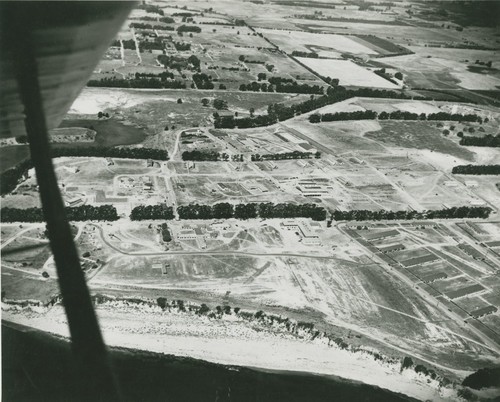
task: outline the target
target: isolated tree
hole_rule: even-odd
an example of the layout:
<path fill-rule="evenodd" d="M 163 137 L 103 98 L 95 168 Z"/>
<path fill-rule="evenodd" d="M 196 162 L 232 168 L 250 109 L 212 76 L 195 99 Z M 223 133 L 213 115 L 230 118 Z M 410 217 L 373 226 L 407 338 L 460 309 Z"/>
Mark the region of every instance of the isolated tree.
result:
<path fill-rule="evenodd" d="M 243 61 L 241 62 L 245 61 L 245 56 L 244 55 L 240 55 L 239 57 L 239 61 Z"/>
<path fill-rule="evenodd" d="M 157 297 L 157 302 L 158 306 L 162 308 L 163 309 L 165 309 L 167 304 L 167 299 L 164 297 L 159 297 L 158 299 Z"/>
<path fill-rule="evenodd" d="M 224 90 L 227 89 L 225 85 L 224 84 L 220 84 L 219 87 L 220 90 Z"/>
<path fill-rule="evenodd" d="M 250 116 L 253 117 L 255 112 L 255 110 L 253 107 L 249 109 Z"/>
<path fill-rule="evenodd" d="M 205 106 L 205 107 L 209 105 L 209 99 L 205 98 L 204 97 L 201 101 L 203 106 Z"/>
<path fill-rule="evenodd" d="M 178 100 L 177 98 L 177 103 L 180 104 L 184 103 L 183 102 L 181 98 L 179 98 Z"/>
<path fill-rule="evenodd" d="M 265 73 L 261 72 L 259 72 L 257 77 L 258 79 L 258 81 L 265 80 L 267 77 Z"/>
<path fill-rule="evenodd" d="M 400 72 L 396 72 L 394 76 L 397 79 L 402 80 L 403 78 L 403 74 Z"/>

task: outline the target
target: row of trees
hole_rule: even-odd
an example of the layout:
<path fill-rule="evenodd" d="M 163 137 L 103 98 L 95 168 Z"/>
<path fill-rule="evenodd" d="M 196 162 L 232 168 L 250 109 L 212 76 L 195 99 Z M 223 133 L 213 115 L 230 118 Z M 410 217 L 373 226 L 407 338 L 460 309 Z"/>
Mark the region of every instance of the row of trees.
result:
<path fill-rule="evenodd" d="M 495 136 L 491 135 L 492 134 L 488 134 L 482 137 L 474 136 L 463 136 L 460 140 L 459 145 L 469 146 L 493 147 L 500 147 L 500 134 Z"/>
<path fill-rule="evenodd" d="M 145 220 L 173 220 L 174 218 L 173 208 L 163 204 L 157 205 L 146 205 L 148 206 L 141 205 L 133 208 L 130 215 L 130 219 L 134 221 Z"/>
<path fill-rule="evenodd" d="M 216 117 L 214 122 L 215 128 L 245 128 L 258 127 L 270 125 L 289 119 L 301 114 L 354 97 L 367 97 L 380 98 L 401 99 L 432 100 L 432 98 L 420 96 L 413 97 L 403 92 L 398 92 L 389 90 L 365 88 L 353 90 L 349 90 L 342 86 L 328 87 L 326 95 L 311 98 L 300 103 L 292 104 L 288 106 L 283 104 L 277 103 L 269 105 L 266 115 L 258 115 L 253 117 L 235 118 L 232 116 Z"/>
<path fill-rule="evenodd" d="M 257 203 L 239 204 L 235 205 L 228 203 L 220 203 L 212 205 L 206 205 L 194 204 L 178 207 L 177 212 L 180 219 L 228 219 L 233 218 L 245 220 L 259 217 L 264 219 L 277 218 L 295 218 L 299 217 L 310 218 L 317 221 L 321 221 L 326 219 L 326 210 L 322 207 L 312 204 L 296 204 L 286 203 L 276 204 L 268 202 L 266 203 Z M 133 209 L 130 216 L 131 220 L 174 220 L 173 208 L 162 204 L 158 205 L 138 206 Z"/>
<path fill-rule="evenodd" d="M 309 116 L 309 120 L 311 123 L 315 123 L 331 121 L 356 120 L 369 120 L 377 118 L 377 112 L 366 110 L 364 111 L 342 112 L 320 114 L 316 113 Z"/>
<path fill-rule="evenodd" d="M 476 175 L 500 175 L 500 165 L 460 165 L 452 167 L 452 174 Z"/>
<path fill-rule="evenodd" d="M 184 151 L 182 154 L 182 160 L 189 161 L 228 161 L 230 160 L 240 162 L 238 161 L 243 161 L 243 155 L 239 154 L 234 155 L 230 155 L 226 153 L 222 153 L 214 151 L 204 151 L 195 150 L 191 151 Z"/>
<path fill-rule="evenodd" d="M 176 89 L 185 89 L 186 87 L 185 83 L 181 81 L 173 80 L 160 79 L 153 77 L 148 77 L 129 79 L 122 79 L 114 77 L 107 77 L 97 80 L 90 80 L 87 82 L 87 86 L 92 87 L 104 87 L 127 88 L 146 88 L 159 89 L 163 88 Z"/>
<path fill-rule="evenodd" d="M 366 110 L 364 111 L 341 112 L 333 113 L 328 113 L 322 114 L 316 113 L 309 116 L 309 122 L 314 123 L 333 121 L 356 120 L 372 119 L 387 120 L 409 120 L 432 121 L 448 121 L 471 122 L 477 122 L 482 123 L 482 117 L 474 114 L 464 114 L 466 115 L 442 112 L 427 114 L 423 113 L 419 114 L 405 111 L 382 112 L 378 113 L 371 110 Z"/>
<path fill-rule="evenodd" d="M 153 25 L 146 23 L 142 23 L 134 22 L 130 24 L 130 27 L 140 29 L 160 30 L 165 30 L 174 31 L 174 27 L 169 26 L 157 25 Z"/>
<path fill-rule="evenodd" d="M 226 219 L 233 218 L 246 220 L 259 217 L 264 219 L 277 218 L 297 218 L 299 217 L 308 218 L 318 221 L 326 220 L 326 210 L 322 207 L 312 204 L 300 204 L 284 203 L 276 204 L 267 202 L 265 203 L 257 203 L 239 204 L 235 206 L 229 203 L 220 203 L 212 206 L 196 204 L 178 207 L 177 210 L 180 219 Z"/>
<path fill-rule="evenodd" d="M 492 208 L 479 206 L 477 207 L 461 206 L 463 207 L 454 207 L 437 210 L 427 210 L 420 212 L 412 210 L 408 211 L 388 211 L 384 210 L 374 211 L 366 210 L 334 211 L 331 218 L 334 220 L 339 221 L 387 220 L 403 220 L 426 219 L 449 219 L 472 218 L 488 218 Z"/>
<path fill-rule="evenodd" d="M 310 159 L 314 157 L 318 159 L 322 156 L 320 152 L 313 153 L 309 152 L 292 151 L 294 152 L 279 153 L 273 154 L 266 154 L 262 155 L 258 154 L 251 154 L 251 160 L 254 161 L 279 160 L 296 159 Z"/>
<path fill-rule="evenodd" d="M 167 150 L 148 148 L 126 148 L 104 147 L 56 147 L 51 149 L 51 157 L 62 157 L 66 156 L 77 157 L 109 157 L 129 159 L 144 159 L 165 160 L 169 159 Z"/>
<path fill-rule="evenodd" d="M 300 84 L 297 82 L 292 80 L 292 83 L 284 83 L 270 84 L 263 82 L 258 82 L 254 81 L 248 84 L 242 84 L 238 87 L 240 91 L 269 92 L 289 93 L 312 94 L 320 94 L 320 95 L 324 93 L 324 87 L 317 85 Z"/>
<path fill-rule="evenodd" d="M 91 220 L 110 221 L 114 221 L 119 219 L 115 206 L 109 205 L 96 206 L 88 205 L 83 205 L 78 207 L 66 207 L 65 212 L 69 221 L 87 221 Z M 44 220 L 43 212 L 41 208 L 35 207 L 24 209 L 5 207 L 0 209 L 1 222 L 43 222 Z"/>
<path fill-rule="evenodd" d="M 314 52 L 311 52 L 295 51 L 296 50 L 292 51 L 291 55 L 295 57 L 315 58 L 319 58 L 319 56 L 318 54 Z"/>

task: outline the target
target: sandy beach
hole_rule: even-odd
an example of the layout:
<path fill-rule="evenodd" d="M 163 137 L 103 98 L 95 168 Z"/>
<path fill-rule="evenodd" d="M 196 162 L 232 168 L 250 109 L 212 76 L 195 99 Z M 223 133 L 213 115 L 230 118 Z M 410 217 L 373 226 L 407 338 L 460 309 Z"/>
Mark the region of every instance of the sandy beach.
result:
<path fill-rule="evenodd" d="M 172 355 L 190 357 L 220 364 L 251 367 L 263 369 L 304 372 L 327 376 L 331 375 L 380 387 L 421 400 L 443 401 L 456 399 L 456 393 L 453 389 L 439 387 L 438 382 L 409 370 L 400 371 L 400 363 L 389 363 L 376 360 L 370 354 L 344 350 L 335 345 L 328 345 L 327 339 L 304 340 L 280 331 L 263 330 L 232 315 L 219 319 L 211 319 L 187 313 L 165 312 L 158 307 L 130 306 L 123 304 L 109 303 L 98 306 L 97 311 L 106 342 L 109 346 L 123 347 Z M 49 310 L 28 308 L 24 309 L 3 305 L 3 319 L 8 321 L 28 326 L 57 335 L 69 336 L 65 315 L 62 306 L 55 306 Z"/>

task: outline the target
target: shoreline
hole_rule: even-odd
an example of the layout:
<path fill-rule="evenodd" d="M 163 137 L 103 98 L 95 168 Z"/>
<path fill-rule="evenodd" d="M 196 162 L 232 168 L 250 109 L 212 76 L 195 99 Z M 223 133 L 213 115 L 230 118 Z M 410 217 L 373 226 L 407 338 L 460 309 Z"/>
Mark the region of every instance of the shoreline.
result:
<path fill-rule="evenodd" d="M 195 359 L 229 367 L 241 367 L 259 371 L 284 372 L 291 374 L 316 376 L 372 386 L 421 400 L 445 401 L 456 399 L 456 391 L 450 387 L 440 387 L 438 382 L 409 369 L 400 372 L 400 364 L 377 361 L 367 354 L 356 353 L 326 344 L 323 339 L 304 340 L 285 334 L 258 328 L 240 322 L 232 317 L 216 322 L 205 317 L 193 317 L 186 313 L 159 312 L 152 308 L 140 310 L 128 307 L 112 305 L 98 305 L 96 309 L 105 341 L 109 348 L 124 348 L 130 351 L 140 353 L 148 352 L 161 355 Z M 3 308 L 2 323 L 7 322 L 14 326 L 20 325 L 24 331 L 39 331 L 68 339 L 69 333 L 62 306 L 55 306 L 47 311 L 36 308 Z"/>

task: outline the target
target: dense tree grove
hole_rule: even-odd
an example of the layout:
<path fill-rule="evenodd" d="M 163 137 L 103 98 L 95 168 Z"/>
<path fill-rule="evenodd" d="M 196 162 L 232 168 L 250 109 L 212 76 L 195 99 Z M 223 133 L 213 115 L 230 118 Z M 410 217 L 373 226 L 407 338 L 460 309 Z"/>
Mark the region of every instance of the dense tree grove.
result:
<path fill-rule="evenodd" d="M 182 25 L 177 28 L 177 32 L 192 32 L 199 33 L 201 32 L 201 28 L 197 26 L 194 26 Z"/>
<path fill-rule="evenodd" d="M 175 23 L 175 20 L 171 17 L 165 16 L 167 17 L 160 17 L 159 20 L 160 22 L 169 23 Z"/>
<path fill-rule="evenodd" d="M 500 134 L 495 136 L 489 134 L 482 137 L 474 136 L 463 136 L 460 140 L 459 145 L 469 146 L 493 147 L 500 147 Z"/>
<path fill-rule="evenodd" d="M 231 116 L 227 117 L 216 117 L 214 122 L 215 128 L 245 128 L 258 127 L 270 125 L 292 118 L 297 115 L 303 114 L 330 104 L 332 104 L 354 97 L 367 97 L 380 98 L 403 99 L 428 100 L 433 100 L 430 98 L 421 96 L 415 97 L 410 96 L 405 93 L 387 90 L 364 88 L 353 90 L 348 90 L 342 86 L 328 87 L 326 95 L 315 97 L 300 103 L 293 104 L 288 106 L 278 103 L 269 105 L 268 110 L 266 115 L 257 115 L 253 117 L 236 118 Z"/>
<path fill-rule="evenodd" d="M 153 41 L 140 41 L 139 44 L 139 48 L 140 52 L 143 52 L 147 50 L 158 50 L 162 51 L 166 48 L 165 47 L 164 43 L 158 38 L 157 38 Z"/>
<path fill-rule="evenodd" d="M 27 174 L 28 170 L 32 168 L 33 164 L 30 159 L 26 159 L 13 167 L 5 171 L 0 174 L 0 194 L 3 195 L 8 193 L 12 191 L 16 188 L 17 184 L 23 175 Z"/>
<path fill-rule="evenodd" d="M 334 211 L 332 215 L 332 219 L 338 221 L 389 220 L 403 220 L 426 219 L 449 219 L 472 218 L 487 218 L 492 210 L 488 207 L 475 207 L 464 206 L 460 207 L 454 207 L 437 210 L 428 210 L 420 212 L 412 210 L 408 211 L 388 211 L 384 210 L 374 211 L 366 210 Z"/>
<path fill-rule="evenodd" d="M 163 223 L 160 228 L 162 239 L 165 242 L 171 242 L 172 240 L 172 239 L 167 223 Z"/>
<path fill-rule="evenodd" d="M 130 40 L 123 40 L 121 41 L 123 44 L 124 49 L 134 50 L 136 49 L 136 45 L 134 40 L 132 39 L 128 39 Z M 114 40 L 111 46 L 115 46 L 120 47 L 121 45 L 120 41 L 118 40 Z"/>
<path fill-rule="evenodd" d="M 130 215 L 130 219 L 135 221 L 142 220 L 154 220 L 158 219 L 169 220 L 175 219 L 174 218 L 173 208 L 168 206 L 165 204 L 161 204 L 157 205 L 146 205 L 148 206 L 141 205 L 133 208 Z"/>
<path fill-rule="evenodd" d="M 382 112 L 378 113 L 370 110 L 366 110 L 362 111 L 342 112 L 321 114 L 316 113 L 309 116 L 309 122 L 314 123 L 333 121 L 358 120 L 369 119 L 390 120 L 410 120 L 433 121 L 441 121 L 477 122 L 482 123 L 482 117 L 474 114 L 468 114 L 464 115 L 460 114 L 454 114 L 442 112 L 427 114 L 423 113 L 419 114 L 405 111 Z M 476 139 L 481 137 L 472 137 Z"/>
<path fill-rule="evenodd" d="M 478 370 L 464 379 L 462 385 L 475 389 L 479 389 L 493 387 L 500 387 L 500 366 L 498 367 L 483 368 Z"/>
<path fill-rule="evenodd" d="M 87 82 L 87 86 L 92 87 L 105 87 L 128 88 L 144 88 L 159 89 L 163 88 L 176 89 L 185 89 L 186 87 L 184 82 L 175 80 L 159 79 L 155 77 L 144 77 L 129 79 L 121 79 L 114 77 L 110 78 L 106 77 L 98 80 L 90 80 Z"/>
<path fill-rule="evenodd" d="M 191 50 L 191 44 L 187 42 L 182 43 L 180 42 L 174 42 L 174 45 L 177 51 L 187 51 Z"/>
<path fill-rule="evenodd" d="M 185 57 L 173 55 L 174 56 L 164 55 L 163 54 L 157 56 L 157 60 L 166 68 L 170 68 L 172 69 L 179 70 L 183 69 L 187 67 L 189 63 L 187 59 Z"/>
<path fill-rule="evenodd" d="M 234 218 L 243 220 L 257 218 L 257 204 L 249 203 L 247 204 L 237 204 L 234 209 Z"/>
<path fill-rule="evenodd" d="M 293 152 L 270 154 L 259 155 L 261 154 L 251 154 L 251 160 L 254 161 L 278 160 L 297 159 L 310 159 L 314 157 L 319 159 L 321 155 L 320 152 L 313 153 L 309 152 L 291 151 Z"/>
<path fill-rule="evenodd" d="M 452 167 L 452 174 L 475 175 L 500 175 L 500 165 L 460 165 Z"/>
<path fill-rule="evenodd" d="M 258 203 L 240 204 L 235 207 L 231 204 L 227 203 L 220 203 L 212 206 L 206 205 L 195 204 L 184 206 L 179 206 L 177 210 L 180 219 L 227 219 L 231 218 L 246 219 L 259 217 L 264 219 L 277 218 L 296 218 L 300 217 L 309 218 L 318 221 L 326 220 L 326 210 L 322 207 L 312 204 L 300 204 L 284 203 L 276 204 L 268 202 L 266 203 Z"/>
<path fill-rule="evenodd" d="M 212 77 L 204 73 L 196 73 L 198 74 L 193 74 L 192 79 L 198 89 L 214 89 L 214 85 L 212 81 Z"/>
<path fill-rule="evenodd" d="M 65 212 L 69 221 L 87 221 L 91 220 L 110 221 L 114 221 L 119 219 L 115 206 L 109 205 L 96 206 L 88 205 L 83 205 L 76 207 L 66 207 Z M 2 208 L 0 213 L 2 222 L 43 222 L 44 220 L 43 212 L 41 208 L 35 207 L 23 209 L 5 207 Z"/>
<path fill-rule="evenodd" d="M 200 71 L 200 67 L 201 63 L 200 59 L 195 55 L 191 55 L 187 60 L 188 63 L 192 65 L 194 69 Z"/>
<path fill-rule="evenodd" d="M 221 155 L 219 152 L 213 151 L 202 151 L 194 150 L 192 151 L 184 151 L 182 154 L 182 160 L 189 161 L 216 161 L 220 160 Z"/>
<path fill-rule="evenodd" d="M 138 5 L 136 8 L 144 10 L 149 13 L 156 13 L 162 16 L 164 16 L 164 12 L 160 7 L 155 5 L 147 4 L 141 3 L 143 4 Z"/>
<path fill-rule="evenodd" d="M 169 159 L 167 150 L 148 148 L 126 148 L 104 147 L 57 147 L 52 149 L 51 150 L 51 157 L 61 157 L 65 156 L 80 157 L 111 157 L 129 159 L 144 159 L 165 160 Z"/>

